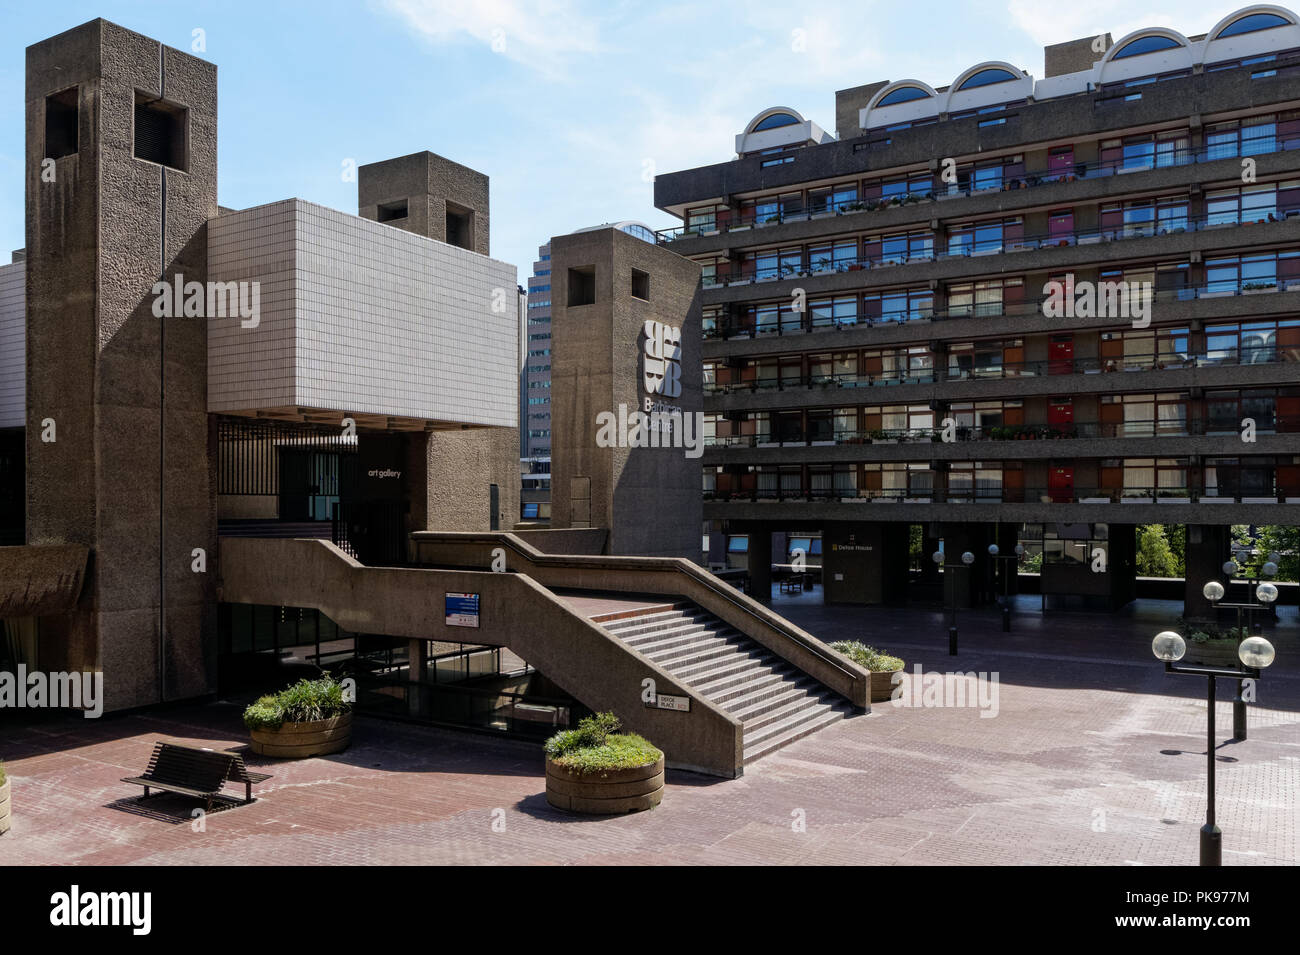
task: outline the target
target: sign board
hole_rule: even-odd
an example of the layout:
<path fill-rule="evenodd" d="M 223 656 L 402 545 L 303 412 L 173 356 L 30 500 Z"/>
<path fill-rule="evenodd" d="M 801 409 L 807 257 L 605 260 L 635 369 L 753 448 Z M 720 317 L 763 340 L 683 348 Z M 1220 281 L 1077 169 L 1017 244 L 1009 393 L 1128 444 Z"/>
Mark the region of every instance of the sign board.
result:
<path fill-rule="evenodd" d="M 686 696 L 671 696 L 657 693 L 655 703 L 656 708 L 685 712 L 690 712 L 690 698 Z"/>
<path fill-rule="evenodd" d="M 447 626 L 478 628 L 479 624 L 480 594 L 475 593 L 445 593 L 445 622 Z"/>

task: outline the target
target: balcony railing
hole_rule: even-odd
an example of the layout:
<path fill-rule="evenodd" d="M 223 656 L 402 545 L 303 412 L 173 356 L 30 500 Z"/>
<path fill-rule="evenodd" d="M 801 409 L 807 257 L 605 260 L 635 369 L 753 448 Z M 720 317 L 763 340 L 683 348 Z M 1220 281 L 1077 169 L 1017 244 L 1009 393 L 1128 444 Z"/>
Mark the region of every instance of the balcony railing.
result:
<path fill-rule="evenodd" d="M 703 339 L 727 339 L 808 334 L 838 331 L 851 328 L 925 321 L 1007 317 L 1038 316 L 1043 314 L 1043 301 L 1014 303 L 984 303 L 937 309 L 930 307 L 912 307 L 871 316 L 860 315 L 823 318 L 810 312 L 786 314 L 785 319 L 761 324 L 743 321 L 704 323 Z M 1204 299 L 1285 292 L 1300 292 L 1300 279 L 1271 278 L 1245 282 L 1221 281 L 1197 287 L 1190 286 L 1153 290 L 1153 302 L 1184 302 Z"/>
<path fill-rule="evenodd" d="M 1300 149 L 1300 139 L 1274 136 L 1246 142 L 1176 150 L 1166 154 L 1104 161 L 1075 162 L 1063 167 L 1004 176 L 988 182 L 962 184 L 941 182 L 938 187 L 877 198 L 834 203 L 798 210 L 765 211 L 724 216 L 723 221 L 664 229 L 656 232 L 659 244 L 668 244 L 680 239 L 760 228 L 765 226 L 876 211 L 887 208 L 999 192 L 1033 188 L 1065 182 L 1103 178 L 1157 169 L 1212 162 L 1244 156 L 1257 156 Z"/>
<path fill-rule="evenodd" d="M 1183 234 L 1228 227 L 1238 227 L 1300 218 L 1300 208 L 1265 213 L 1253 218 L 1220 214 L 1197 216 L 1182 214 L 1159 219 L 1128 223 L 1113 227 L 1021 236 L 1010 239 L 1003 237 L 954 243 L 947 237 L 935 236 L 929 247 L 883 252 L 879 255 L 837 259 L 828 258 L 805 262 L 764 265 L 746 263 L 734 271 L 704 276 L 703 285 L 707 288 L 818 276 L 994 254 L 1006 254 L 1052 248 L 1110 243 L 1142 238 Z M 944 238 L 948 239 L 946 251 L 934 247 Z"/>
<path fill-rule="evenodd" d="M 958 426 L 951 432 L 954 442 L 1050 440 L 1219 436 L 1240 440 L 1240 421 L 1235 418 L 1230 421 L 1207 419 L 1179 420 L 1129 420 L 1120 422 L 1082 421 L 1053 424 L 977 426 Z M 921 427 L 860 430 L 820 430 L 774 435 L 770 433 L 718 436 L 704 439 L 705 447 L 759 448 L 916 443 L 946 443 L 945 428 Z M 1300 417 L 1278 415 L 1257 424 L 1255 435 L 1300 434 Z"/>
<path fill-rule="evenodd" d="M 913 486 L 909 488 L 867 489 L 839 488 L 782 488 L 731 490 L 705 489 L 704 500 L 715 502 L 752 502 L 871 504 L 899 503 L 920 504 L 1086 504 L 1122 506 L 1136 504 L 1186 505 L 1195 504 L 1300 504 L 1300 488 L 1276 489 L 1271 492 L 1232 491 L 1217 488 L 1143 487 L 1084 489 L 1068 487 L 1044 487 L 1030 488 L 994 486 L 939 489 Z"/>
<path fill-rule="evenodd" d="M 1213 353 L 1191 354 L 1132 355 L 997 363 L 965 367 L 949 367 L 942 381 L 956 381 L 1051 376 L 1074 374 L 1104 374 L 1143 371 L 1161 371 L 1203 367 L 1295 363 L 1300 357 L 1295 351 L 1269 346 L 1218 350 Z M 930 383 L 939 380 L 933 368 L 876 372 L 869 374 L 815 374 L 732 382 L 706 382 L 703 387 L 705 395 L 719 395 L 816 389 L 862 388 L 902 384 Z"/>

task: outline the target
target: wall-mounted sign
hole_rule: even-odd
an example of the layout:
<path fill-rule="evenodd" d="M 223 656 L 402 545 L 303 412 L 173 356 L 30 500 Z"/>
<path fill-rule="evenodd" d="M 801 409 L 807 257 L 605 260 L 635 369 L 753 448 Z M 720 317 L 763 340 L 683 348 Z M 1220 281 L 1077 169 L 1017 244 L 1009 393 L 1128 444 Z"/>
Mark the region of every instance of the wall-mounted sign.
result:
<path fill-rule="evenodd" d="M 479 628 L 480 595 L 476 593 L 445 593 L 445 621 L 447 626 Z"/>
<path fill-rule="evenodd" d="M 681 376 L 681 329 L 655 320 L 647 320 L 644 324 L 643 382 L 645 391 L 649 394 L 672 398 L 680 397 L 682 393 Z"/>
<path fill-rule="evenodd" d="M 657 694 L 655 700 L 655 708 L 671 710 L 682 712 L 690 712 L 690 698 L 686 696 L 674 696 L 662 694 Z"/>

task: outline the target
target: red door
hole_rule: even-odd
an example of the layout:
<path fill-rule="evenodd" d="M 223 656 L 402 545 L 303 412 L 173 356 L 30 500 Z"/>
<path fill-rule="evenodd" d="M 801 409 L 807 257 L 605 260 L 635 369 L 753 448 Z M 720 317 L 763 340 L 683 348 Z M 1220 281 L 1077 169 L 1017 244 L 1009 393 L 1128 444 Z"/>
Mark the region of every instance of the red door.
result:
<path fill-rule="evenodd" d="M 1049 232 L 1048 247 L 1069 245 L 1073 241 L 1074 233 L 1074 219 L 1072 209 L 1052 211 L 1049 215 Z"/>
<path fill-rule="evenodd" d="M 1074 498 L 1074 476 L 1072 467 L 1050 467 L 1049 472 L 1049 495 L 1053 503 L 1072 503 Z"/>
<path fill-rule="evenodd" d="M 1048 422 L 1049 428 L 1068 433 L 1073 427 L 1073 407 L 1072 398 L 1061 401 L 1051 401 L 1048 406 Z"/>
<path fill-rule="evenodd" d="M 1049 344 L 1049 374 L 1055 375 L 1062 374 L 1069 374 L 1073 372 L 1073 335 L 1052 335 Z"/>

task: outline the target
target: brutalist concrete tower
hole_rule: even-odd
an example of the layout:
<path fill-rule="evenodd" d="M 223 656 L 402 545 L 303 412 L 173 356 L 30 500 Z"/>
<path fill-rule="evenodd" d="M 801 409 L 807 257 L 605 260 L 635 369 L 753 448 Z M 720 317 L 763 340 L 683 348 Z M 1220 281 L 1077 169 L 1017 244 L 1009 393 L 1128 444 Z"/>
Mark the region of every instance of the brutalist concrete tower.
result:
<path fill-rule="evenodd" d="M 700 267 L 691 261 L 612 227 L 552 238 L 552 527 L 607 527 L 610 554 L 685 557 L 699 562 L 702 551 L 702 474 L 697 413 L 702 410 Z M 644 446 L 632 414 L 680 414 L 673 423 L 696 448 L 675 447 L 671 436 L 660 435 L 657 446 Z"/>
<path fill-rule="evenodd" d="M 43 621 L 40 651 L 43 669 L 103 669 L 107 709 L 118 709 L 200 694 L 213 689 L 215 642 L 212 638 L 216 543 L 206 404 L 207 319 L 154 317 L 152 287 L 160 280 L 206 281 L 205 222 L 217 213 L 217 67 L 103 20 L 96 20 L 27 48 L 26 74 L 27 434 L 29 544 L 72 542 L 92 548 L 90 575 L 79 608 L 64 619 Z"/>

